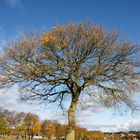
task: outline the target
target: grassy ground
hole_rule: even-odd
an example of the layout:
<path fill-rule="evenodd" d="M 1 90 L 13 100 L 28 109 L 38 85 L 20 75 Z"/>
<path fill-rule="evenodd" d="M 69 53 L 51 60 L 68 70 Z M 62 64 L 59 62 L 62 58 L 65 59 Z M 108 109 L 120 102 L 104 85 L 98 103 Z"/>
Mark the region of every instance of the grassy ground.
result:
<path fill-rule="evenodd" d="M 11 138 L 5 137 L 7 138 L 0 138 L 0 140 L 28 140 L 30 139 L 19 138 L 21 139 Z"/>
<path fill-rule="evenodd" d="M 17 140 L 17 139 L 14 138 L 0 138 L 0 140 Z M 25 140 L 25 139 L 18 139 L 18 140 Z M 26 140 L 28 140 L 26 139 Z"/>
<path fill-rule="evenodd" d="M 18 139 L 14 138 L 9 138 L 5 137 L 7 138 L 1 138 L 0 136 L 0 140 L 38 140 L 36 139 L 26 139 L 22 138 Z M 47 140 L 49 139 L 45 139 L 41 138 L 43 139 L 38 139 L 41 140 Z"/>
<path fill-rule="evenodd" d="M 11 138 L 0 138 L 0 140 L 29 140 L 29 139 L 19 138 L 21 139 Z M 39 140 L 43 140 L 45 139 L 41 139 Z M 31 140 L 32 139 L 30 139 L 30 140 Z"/>

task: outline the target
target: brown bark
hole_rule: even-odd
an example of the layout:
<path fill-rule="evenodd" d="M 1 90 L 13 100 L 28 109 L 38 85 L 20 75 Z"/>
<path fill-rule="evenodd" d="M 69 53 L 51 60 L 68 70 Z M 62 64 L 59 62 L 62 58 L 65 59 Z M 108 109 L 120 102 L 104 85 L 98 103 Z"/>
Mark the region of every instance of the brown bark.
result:
<path fill-rule="evenodd" d="M 79 94 L 72 96 L 72 99 L 71 104 L 68 110 L 68 132 L 66 138 L 66 140 L 75 140 L 75 130 L 76 122 L 75 115 L 75 111 L 78 101 Z"/>

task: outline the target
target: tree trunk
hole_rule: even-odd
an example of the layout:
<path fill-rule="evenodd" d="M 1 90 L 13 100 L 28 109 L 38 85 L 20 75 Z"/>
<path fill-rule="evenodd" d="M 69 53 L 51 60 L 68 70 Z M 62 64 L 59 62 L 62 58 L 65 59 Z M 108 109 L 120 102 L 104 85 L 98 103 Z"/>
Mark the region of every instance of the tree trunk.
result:
<path fill-rule="evenodd" d="M 66 140 L 75 140 L 75 129 L 76 123 L 75 114 L 75 110 L 77 105 L 78 99 L 79 96 L 77 95 L 78 96 L 74 96 L 76 95 L 72 96 L 72 99 L 71 104 L 68 110 L 68 132 L 66 138 Z"/>

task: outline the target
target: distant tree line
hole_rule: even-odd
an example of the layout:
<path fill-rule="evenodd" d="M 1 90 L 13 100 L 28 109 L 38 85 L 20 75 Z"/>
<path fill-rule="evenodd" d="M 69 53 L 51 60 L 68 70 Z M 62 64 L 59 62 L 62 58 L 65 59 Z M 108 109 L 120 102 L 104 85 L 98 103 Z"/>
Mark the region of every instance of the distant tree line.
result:
<path fill-rule="evenodd" d="M 21 137 L 29 139 L 32 139 L 34 135 L 35 136 L 39 136 L 40 135 L 44 137 L 44 138 L 48 138 L 50 140 L 53 138 L 55 138 L 59 140 L 61 138 L 65 138 L 68 130 L 68 125 L 59 123 L 55 120 L 48 120 L 48 119 L 41 121 L 38 115 L 33 113 L 18 112 L 14 111 L 10 111 L 6 109 L 0 108 L 0 136 L 16 136 L 17 138 L 17 139 Z M 86 128 L 82 128 L 77 126 L 76 129 L 76 140 L 89 140 L 96 138 L 96 139 L 100 139 L 104 137 L 104 135 L 103 133 L 99 131 L 90 133 Z"/>

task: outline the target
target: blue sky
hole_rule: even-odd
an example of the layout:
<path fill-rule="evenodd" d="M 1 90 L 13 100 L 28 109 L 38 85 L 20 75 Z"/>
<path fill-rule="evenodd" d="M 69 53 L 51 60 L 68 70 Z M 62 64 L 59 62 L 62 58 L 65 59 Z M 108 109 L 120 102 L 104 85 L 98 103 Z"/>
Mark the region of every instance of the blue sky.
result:
<path fill-rule="evenodd" d="M 138 0 L 68 0 L 8 0 L 1 0 L 0 3 L 0 46 L 2 47 L 10 40 L 16 37 L 22 33 L 32 29 L 47 30 L 54 26 L 58 24 L 65 24 L 71 22 L 80 22 L 88 19 L 93 22 L 101 25 L 108 29 L 120 31 L 124 37 L 128 38 L 135 42 L 140 43 L 140 1 Z M 132 116 L 129 112 L 125 116 L 116 115 L 114 116 L 112 110 L 106 110 L 102 108 L 94 106 L 97 109 L 92 109 L 81 111 L 77 113 L 78 123 L 79 124 L 88 128 L 89 129 L 97 129 L 105 131 L 116 130 L 126 130 L 131 128 L 136 129 L 140 129 L 140 113 L 137 113 Z M 11 90 L 6 92 L 0 92 L 0 106 L 5 106 L 6 108 L 19 110 L 20 111 L 31 111 L 39 114 L 42 119 L 47 118 L 52 119 L 56 119 L 62 122 L 66 122 L 66 116 L 61 115 L 61 111 L 47 108 L 45 110 L 43 106 L 30 105 L 26 105 L 17 101 L 17 92 L 15 87 Z M 88 119 L 84 118 L 88 117 Z"/>

